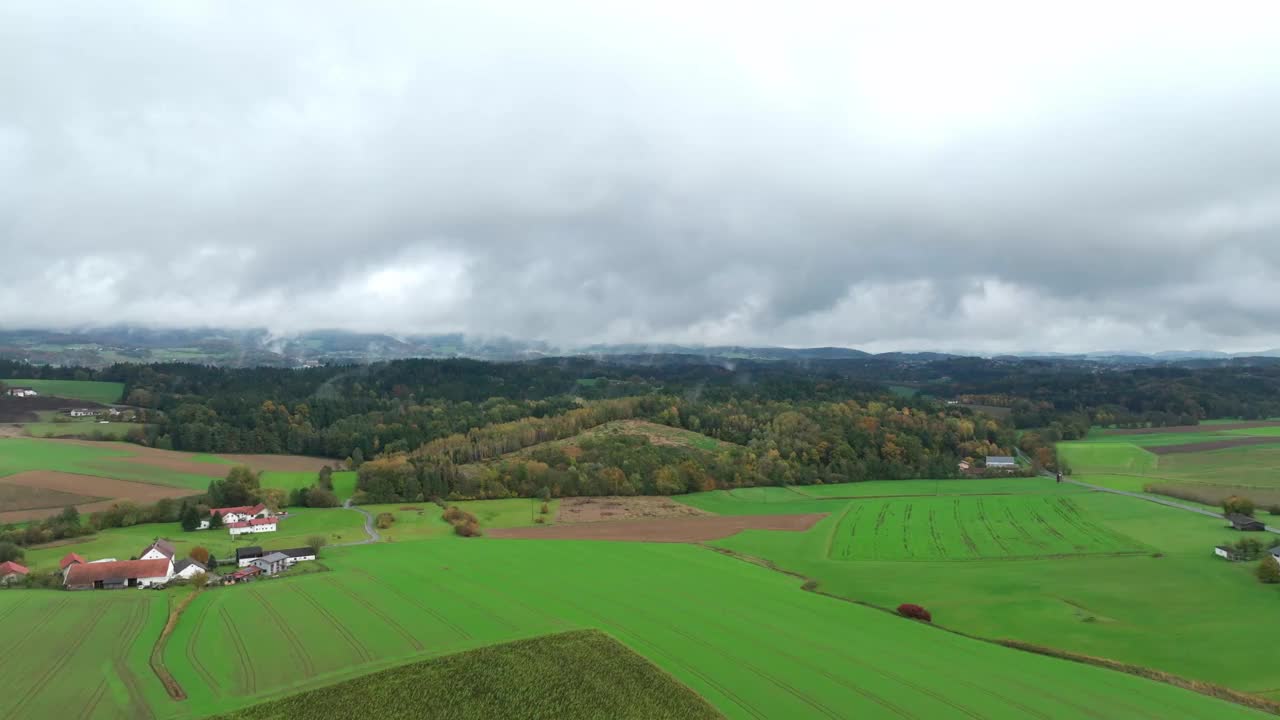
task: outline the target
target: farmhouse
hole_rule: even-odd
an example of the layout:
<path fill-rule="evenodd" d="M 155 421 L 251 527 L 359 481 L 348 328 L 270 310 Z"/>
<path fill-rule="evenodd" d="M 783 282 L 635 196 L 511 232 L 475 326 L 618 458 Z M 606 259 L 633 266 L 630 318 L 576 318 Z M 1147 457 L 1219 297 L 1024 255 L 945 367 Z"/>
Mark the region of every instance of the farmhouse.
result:
<path fill-rule="evenodd" d="M 64 556 L 60 561 L 60 569 L 64 575 L 64 579 L 67 569 L 72 565 L 85 563 L 84 558 L 76 553 L 72 552 Z"/>
<path fill-rule="evenodd" d="M 263 549 L 259 546 L 248 546 L 236 549 L 235 554 L 238 567 L 243 568 L 248 567 L 252 560 L 263 556 Z"/>
<path fill-rule="evenodd" d="M 986 467 L 990 469 L 1001 469 L 1012 470 L 1017 469 L 1017 464 L 1013 457 L 1009 456 L 988 456 L 986 459 Z"/>
<path fill-rule="evenodd" d="M 27 387 L 11 387 L 6 390 L 7 395 L 15 397 L 35 397 L 39 395 L 34 389 Z"/>
<path fill-rule="evenodd" d="M 233 536 L 244 534 L 270 532 L 275 532 L 277 529 L 277 520 L 273 517 L 265 517 L 250 520 L 232 523 L 227 526 L 230 534 Z"/>
<path fill-rule="evenodd" d="M 164 559 L 172 560 L 176 554 L 174 546 L 168 540 L 158 539 L 147 547 L 139 557 L 140 560 Z"/>
<path fill-rule="evenodd" d="M 210 516 L 220 515 L 224 523 L 228 525 L 241 522 L 246 522 L 256 519 L 269 518 L 273 516 L 272 511 L 263 504 L 259 504 L 252 506 L 241 506 L 210 509 Z M 202 520 L 199 529 L 207 529 L 210 524 L 209 520 Z"/>
<path fill-rule="evenodd" d="M 190 580 L 200 574 L 205 574 L 209 571 L 205 565 L 193 559 L 188 558 L 180 561 L 174 565 L 174 577 L 179 577 L 186 580 Z"/>
<path fill-rule="evenodd" d="M 0 586 L 5 586 L 18 581 L 26 577 L 29 572 L 28 568 L 13 561 L 7 561 L 0 564 Z"/>
<path fill-rule="evenodd" d="M 88 417 L 97 415 L 99 411 L 87 408 L 73 408 L 68 413 L 70 417 Z"/>
<path fill-rule="evenodd" d="M 253 559 L 250 566 L 258 568 L 261 573 L 268 576 L 274 575 L 283 571 L 289 567 L 289 556 L 279 552 L 272 552 L 262 557 Z"/>
<path fill-rule="evenodd" d="M 142 588 L 163 584 L 171 578 L 173 573 L 173 563 L 169 558 L 157 559 L 86 563 L 70 565 L 66 573 L 64 584 L 66 588 L 72 590 Z"/>
<path fill-rule="evenodd" d="M 1265 523 L 1252 517 L 1238 513 L 1233 513 L 1226 516 L 1235 530 L 1244 531 L 1265 531 Z"/>

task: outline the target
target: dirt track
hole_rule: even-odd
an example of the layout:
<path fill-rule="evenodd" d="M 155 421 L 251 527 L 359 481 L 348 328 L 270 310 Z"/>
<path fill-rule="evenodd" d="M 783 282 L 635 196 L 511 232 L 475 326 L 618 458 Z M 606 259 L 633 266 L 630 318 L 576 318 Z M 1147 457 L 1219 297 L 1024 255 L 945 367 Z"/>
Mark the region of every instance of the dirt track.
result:
<path fill-rule="evenodd" d="M 1245 446 L 1264 445 L 1280 445 L 1280 437 L 1272 436 L 1246 436 L 1241 438 L 1162 446 L 1145 447 L 1144 449 L 1157 455 L 1204 452 Z"/>
<path fill-rule="evenodd" d="M 1103 431 L 1099 434 L 1107 436 L 1120 435 L 1134 435 L 1168 433 L 1204 433 L 1228 430 L 1268 427 L 1280 427 L 1280 422 L 1272 421 L 1252 421 L 1246 422 L 1206 425 L 1158 427 L 1144 428 L 1112 429 Z"/>
<path fill-rule="evenodd" d="M 805 531 L 827 515 L 822 514 L 738 516 L 717 516 L 592 522 L 542 527 L 511 528 L 486 530 L 485 535 L 494 538 L 607 540 L 616 541 L 660 542 L 700 542 L 724 538 L 748 529 L 791 531 Z"/>
<path fill-rule="evenodd" d="M 192 490 L 92 476 L 52 471 L 27 471 L 0 478 L 0 484 L 14 485 L 51 490 L 96 498 L 111 498 L 75 505 L 83 513 L 106 509 L 114 502 L 126 499 L 141 504 L 152 503 L 160 499 L 182 497 L 194 494 Z M 61 511 L 60 507 L 32 508 L 0 512 L 0 523 L 8 523 L 44 517 Z"/>

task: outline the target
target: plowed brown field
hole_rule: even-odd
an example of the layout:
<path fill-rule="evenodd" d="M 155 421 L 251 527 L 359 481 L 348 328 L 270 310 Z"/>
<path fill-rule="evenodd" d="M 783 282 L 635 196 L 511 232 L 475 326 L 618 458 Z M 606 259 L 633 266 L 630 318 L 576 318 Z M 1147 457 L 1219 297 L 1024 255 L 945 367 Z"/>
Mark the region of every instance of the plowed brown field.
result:
<path fill-rule="evenodd" d="M 177 498 L 194 494 L 192 490 L 94 476 L 52 471 L 27 471 L 0 478 L 0 485 L 21 487 L 47 491 L 51 500 L 69 495 L 92 501 L 74 504 L 83 513 L 105 509 L 118 500 L 130 500 L 138 504 L 152 503 L 162 498 Z M 62 508 L 63 504 L 56 502 L 40 508 L 31 507 L 29 502 L 25 508 L 7 510 L 0 505 L 0 524 L 45 517 Z M 103 501 L 97 498 L 110 498 Z"/>

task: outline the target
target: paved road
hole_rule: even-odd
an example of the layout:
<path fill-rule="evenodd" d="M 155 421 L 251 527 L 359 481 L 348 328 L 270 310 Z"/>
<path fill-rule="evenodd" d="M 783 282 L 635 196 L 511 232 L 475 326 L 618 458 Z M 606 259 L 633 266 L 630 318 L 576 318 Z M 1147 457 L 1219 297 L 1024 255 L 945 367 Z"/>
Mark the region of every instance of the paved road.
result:
<path fill-rule="evenodd" d="M 364 540 L 336 544 L 333 546 L 345 546 L 369 544 L 379 542 L 381 539 L 380 535 L 374 527 L 374 518 L 370 513 L 361 507 L 352 505 L 350 498 L 344 502 L 343 507 L 358 512 L 364 516 L 364 531 L 368 537 Z"/>
<path fill-rule="evenodd" d="M 1064 477 L 1063 481 L 1068 483 L 1098 491 L 1131 497 L 1166 506 L 1183 510 L 1218 519 L 1226 520 L 1223 515 L 1206 509 L 1142 493 L 1123 491 L 1102 486 L 1095 485 Z M 1269 526 L 1264 527 L 1270 533 L 1280 534 L 1280 529 Z M 1051 474 L 1046 474 L 1047 477 L 1055 477 Z"/>

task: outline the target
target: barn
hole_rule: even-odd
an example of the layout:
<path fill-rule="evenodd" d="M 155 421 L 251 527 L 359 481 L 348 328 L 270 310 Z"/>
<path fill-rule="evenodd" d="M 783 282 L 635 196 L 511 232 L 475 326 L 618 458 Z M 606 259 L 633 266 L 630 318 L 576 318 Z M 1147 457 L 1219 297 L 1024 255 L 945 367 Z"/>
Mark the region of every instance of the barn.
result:
<path fill-rule="evenodd" d="M 103 589 L 143 588 L 166 583 L 173 575 L 173 564 L 169 558 L 158 559 L 100 562 L 70 565 L 66 572 L 64 584 L 67 589 L 76 590 Z"/>
<path fill-rule="evenodd" d="M 6 561 L 0 564 L 0 586 L 5 586 L 21 580 L 27 576 L 29 572 L 28 568 L 22 565 L 12 561 Z"/>
<path fill-rule="evenodd" d="M 230 534 L 233 536 L 244 534 L 252 534 L 268 532 L 275 532 L 277 529 L 277 520 L 273 517 L 264 517 L 245 521 L 232 523 L 227 526 Z"/>
<path fill-rule="evenodd" d="M 1235 530 L 1246 531 L 1265 531 L 1266 528 L 1263 522 L 1252 517 L 1238 513 L 1232 513 L 1227 515 L 1227 519 Z"/>
<path fill-rule="evenodd" d="M 156 539 L 153 543 L 146 548 L 139 556 L 139 560 L 164 559 L 172 560 L 176 554 L 175 546 L 169 541 L 164 539 Z"/>

